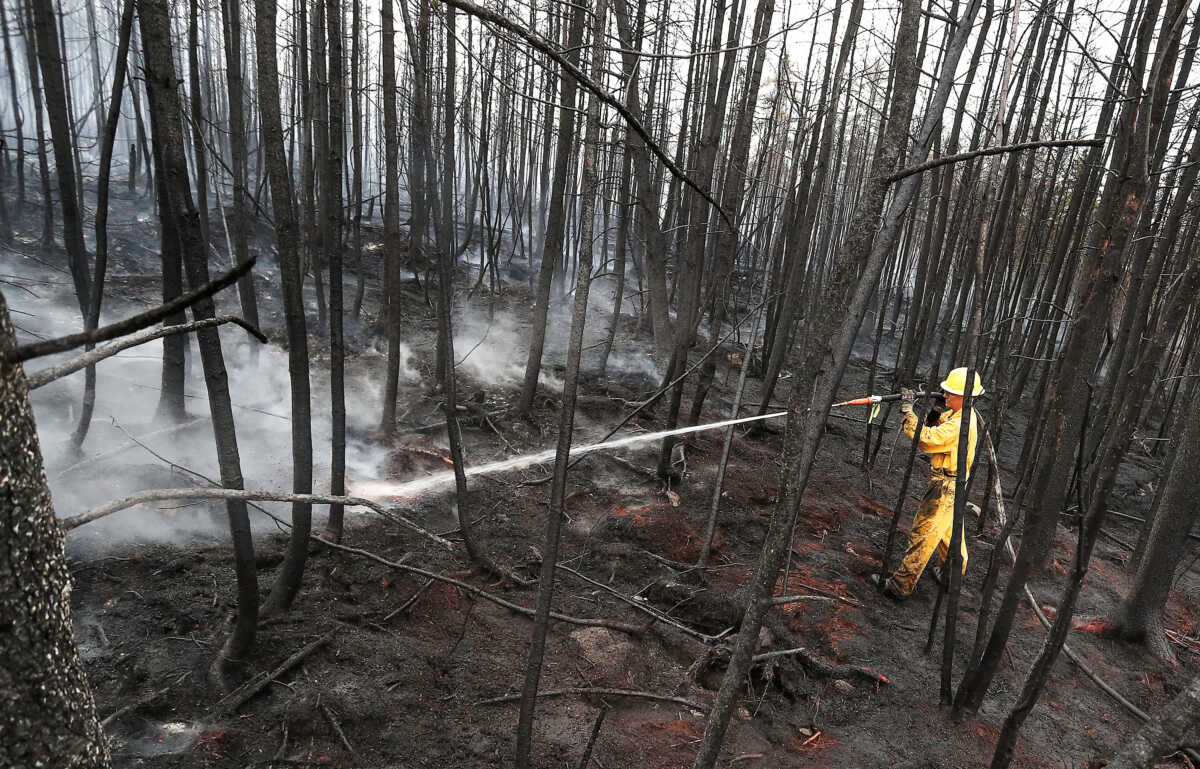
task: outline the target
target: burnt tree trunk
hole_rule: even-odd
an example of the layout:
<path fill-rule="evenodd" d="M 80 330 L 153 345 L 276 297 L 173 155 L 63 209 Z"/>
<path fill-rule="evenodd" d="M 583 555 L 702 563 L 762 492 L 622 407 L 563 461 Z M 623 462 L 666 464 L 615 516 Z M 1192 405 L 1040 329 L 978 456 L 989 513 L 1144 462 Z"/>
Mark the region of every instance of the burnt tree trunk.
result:
<path fill-rule="evenodd" d="M 1195 409 L 1200 408 L 1200 387 L 1193 386 L 1189 402 L 1181 405 L 1193 417 L 1178 420 L 1181 429 L 1171 468 L 1161 488 L 1157 514 L 1151 525 L 1146 551 L 1136 574 L 1133 586 L 1123 601 L 1106 629 L 1107 633 L 1126 640 L 1145 644 L 1156 656 L 1168 660 L 1175 659 L 1163 629 L 1163 613 L 1170 591 L 1175 570 L 1186 551 L 1188 540 L 1187 534 L 1200 517 L 1195 501 L 1200 498 L 1200 474 L 1195 471 L 1200 465 L 1200 420 L 1195 418 Z"/>
<path fill-rule="evenodd" d="M 568 175 L 575 146 L 576 121 L 575 106 L 578 87 L 574 79 L 564 75 L 562 86 L 550 205 L 541 257 L 531 334 L 522 388 L 515 407 L 518 413 L 526 413 L 531 407 L 536 394 L 544 348 L 551 289 L 556 266 L 563 257 L 565 230 Z M 578 64 L 585 23 L 583 7 L 576 4 L 570 8 L 571 18 L 567 42 L 568 57 L 572 64 Z"/>
<path fill-rule="evenodd" d="M 77 193 L 77 181 L 71 128 L 65 86 L 66 75 L 58 36 L 54 10 L 51 0 L 31 0 L 34 28 L 37 41 L 37 54 L 41 71 L 57 176 L 63 221 L 63 239 L 81 316 L 86 319 L 91 289 L 82 225 L 83 218 Z"/>
<path fill-rule="evenodd" d="M 10 94 L 13 113 L 16 139 L 17 215 L 25 205 L 25 169 L 23 123 L 23 117 L 17 90 L 17 79 L 11 43 L 12 33 L 9 27 L 4 4 L 0 3 L 0 32 L 3 36 L 4 56 L 9 76 Z M 21 15 L 18 10 L 17 16 Z"/>
<path fill-rule="evenodd" d="M 588 100 L 585 134 L 582 151 L 582 173 L 578 260 L 573 308 L 561 405 L 559 413 L 556 455 L 546 519 L 546 528 L 533 630 L 521 699 L 514 766 L 518 769 L 529 767 L 534 712 L 548 632 L 562 520 L 575 414 L 575 407 L 593 261 L 593 244 L 595 204 L 598 190 L 597 158 L 601 131 L 601 106 L 598 98 L 593 94 Z M 594 81 L 598 79 L 605 64 L 604 45 L 608 0 L 597 0 L 593 15 L 593 34 L 590 74 Z"/>
<path fill-rule="evenodd" d="M 1194 735 L 1200 722 L 1200 675 L 1191 681 L 1181 692 L 1134 735 L 1108 765 L 1106 769 L 1150 769 L 1157 765 L 1160 757 L 1174 752 L 1190 735 Z"/>
<path fill-rule="evenodd" d="M 79 656 L 71 621 L 70 600 L 71 578 L 66 559 L 63 534 L 55 517 L 22 366 L 7 361 L 16 344 L 4 297 L 0 293 L 0 479 L 0 539 L 7 545 L 0 549 L 0 734 L 0 766 L 76 767 L 80 769 L 108 769 L 110 762 L 105 737 L 97 719 L 93 697 Z"/>
<path fill-rule="evenodd" d="M 27 69 L 29 73 L 34 110 L 36 145 L 43 208 L 41 244 L 45 248 L 49 248 L 53 245 L 54 217 L 46 144 L 43 111 L 43 103 L 37 52 L 37 37 L 33 30 L 35 25 L 31 4 L 25 4 L 23 16 L 20 24 L 25 44 Z"/>
<path fill-rule="evenodd" d="M 279 254 L 285 321 L 287 331 L 290 386 L 293 475 L 293 493 L 310 494 L 312 490 L 312 450 L 309 366 L 306 321 L 303 300 L 303 272 L 301 267 L 298 223 L 295 211 L 292 179 L 284 148 L 277 57 L 276 0 L 255 0 L 255 42 L 258 73 L 260 130 L 271 192 Z M 272 592 L 279 595 L 280 604 L 287 604 L 298 590 L 305 566 L 311 522 L 311 504 L 297 502 L 292 505 L 292 531 L 287 554 Z"/>
<path fill-rule="evenodd" d="M 96 251 L 85 330 L 95 330 L 98 326 L 106 274 L 108 248 L 107 233 L 108 206 L 112 158 L 127 67 L 127 58 L 133 19 L 134 0 L 125 0 L 120 25 L 112 88 L 112 96 L 102 131 L 100 165 L 97 186 L 97 205 L 95 217 L 95 235 Z M 88 433 L 95 404 L 96 380 L 95 366 L 91 365 L 85 370 L 85 384 L 80 417 L 72 437 L 72 444 L 78 450 L 82 445 Z"/>
<path fill-rule="evenodd" d="M 346 426 L 343 320 L 342 179 L 344 144 L 344 81 L 341 0 L 326 0 L 326 26 L 328 38 L 328 153 L 323 185 L 324 210 L 326 218 L 325 235 L 325 249 L 329 272 L 330 364 L 330 386 L 332 427 L 331 450 L 330 493 L 339 496 L 345 494 Z M 344 505 L 330 505 L 326 534 L 335 542 L 340 541 L 343 527 Z"/>
<path fill-rule="evenodd" d="M 381 422 L 381 432 L 390 437 L 395 433 L 396 401 L 398 391 L 401 348 L 400 307 L 402 299 L 400 274 L 402 265 L 399 212 L 399 134 L 398 130 L 394 16 L 392 0 L 381 0 L 381 55 L 384 158 L 383 200 L 385 321 L 387 330 L 388 350 Z"/>
<path fill-rule="evenodd" d="M 233 180 L 232 209 L 229 224 L 231 231 L 234 253 L 230 255 L 233 264 L 240 264 L 248 258 L 247 217 L 249 206 L 247 191 L 248 166 L 246 121 L 243 101 L 242 48 L 241 14 L 239 0 L 222 0 L 223 33 L 225 50 L 230 140 L 230 161 Z M 259 327 L 259 316 L 252 272 L 239 279 L 238 289 L 243 318 L 255 327 Z M 250 345 L 251 361 L 257 361 L 258 346 Z"/>
<path fill-rule="evenodd" d="M 171 47 L 169 11 L 166 0 L 139 0 L 138 12 L 146 63 L 146 80 L 152 116 L 152 129 L 161 162 L 160 182 L 166 206 L 159 211 L 162 221 L 173 220 L 179 224 L 176 230 L 190 285 L 197 287 L 209 282 L 205 244 L 201 241 L 199 215 L 192 201 L 188 179 L 180 105 Z M 243 481 L 226 369 L 217 328 L 208 328 L 197 333 L 208 393 L 222 486 L 241 490 Z M 236 565 L 238 604 L 236 624 L 217 662 L 221 664 L 243 658 L 251 649 L 257 627 L 258 613 L 257 577 L 247 507 L 244 500 L 228 500 L 227 509 Z M 192 313 L 195 320 L 215 317 L 215 305 L 210 297 L 193 304 Z"/>

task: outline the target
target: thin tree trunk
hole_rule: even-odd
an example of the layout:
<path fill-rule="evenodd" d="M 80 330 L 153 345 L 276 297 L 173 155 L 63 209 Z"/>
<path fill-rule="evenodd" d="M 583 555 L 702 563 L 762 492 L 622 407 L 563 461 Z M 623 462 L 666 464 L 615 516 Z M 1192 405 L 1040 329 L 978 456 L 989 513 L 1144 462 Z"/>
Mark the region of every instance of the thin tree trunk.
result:
<path fill-rule="evenodd" d="M 248 258 L 247 221 L 249 206 L 247 191 L 248 160 L 247 155 L 247 131 L 243 107 L 244 89 L 242 71 L 242 41 L 240 0 L 222 0 L 223 31 L 226 65 L 231 168 L 233 180 L 232 203 L 232 216 L 227 221 L 232 230 L 233 263 L 240 264 Z M 238 289 L 243 318 L 256 327 L 260 325 L 258 307 L 252 272 L 239 280 Z M 259 347 L 250 345 L 250 358 L 252 363 L 257 361 Z"/>
<path fill-rule="evenodd" d="M 288 342 L 288 360 L 290 381 L 293 476 L 293 493 L 310 494 L 312 490 L 312 449 L 309 368 L 306 321 L 303 299 L 303 276 L 299 247 L 299 230 L 295 212 L 292 179 L 284 147 L 277 56 L 276 0 L 255 0 L 255 41 L 258 82 L 259 123 L 267 174 L 270 185 L 279 255 L 285 319 Z M 287 553 L 267 606 L 287 607 L 298 591 L 306 562 L 311 522 L 311 504 L 297 502 L 292 505 L 292 530 Z"/>
<path fill-rule="evenodd" d="M 31 4 L 25 3 L 21 26 L 27 58 L 26 63 L 30 79 L 35 118 L 37 156 L 43 204 L 42 231 L 40 240 L 43 248 L 51 248 L 54 243 L 54 207 L 52 197 L 44 125 L 42 92 L 37 50 L 37 37 L 34 31 L 35 23 Z"/>
<path fill-rule="evenodd" d="M 23 115 L 17 89 L 17 74 L 15 69 L 11 43 L 12 32 L 9 27 L 4 4 L 0 3 L 0 32 L 3 36 L 5 62 L 9 75 L 10 94 L 14 120 L 16 139 L 16 151 L 17 203 L 16 212 L 19 216 L 25 204 L 25 163 L 23 125 Z M 18 19 L 21 13 L 18 9 L 17 13 Z"/>
<path fill-rule="evenodd" d="M 196 287 L 208 282 L 208 267 L 204 245 L 200 238 L 199 216 L 192 202 L 188 181 L 181 112 L 170 45 L 170 18 L 166 0 L 139 0 L 138 12 L 147 66 L 146 81 L 153 116 L 152 125 L 164 173 L 159 174 L 167 205 L 160 213 L 161 220 L 171 219 L 178 222 L 178 237 L 190 284 Z M 244 489 L 226 370 L 217 329 L 209 328 L 197 333 L 208 392 L 222 486 L 233 489 Z M 238 610 L 233 632 L 217 662 L 221 665 L 244 657 L 253 645 L 258 616 L 257 579 L 247 507 L 244 500 L 228 500 L 227 505 L 231 535 L 233 542 L 238 591 Z M 193 319 L 215 318 L 215 303 L 209 298 L 192 305 Z"/>
<path fill-rule="evenodd" d="M 556 266 L 563 257 L 565 230 L 565 212 L 569 170 L 574 149 L 576 124 L 575 108 L 578 86 L 573 78 L 563 75 L 558 121 L 558 130 L 549 211 L 542 251 L 529 347 L 522 386 L 515 408 L 518 413 L 527 413 L 532 406 L 537 389 L 544 349 L 552 283 Z M 585 16 L 582 5 L 570 6 L 571 19 L 567 41 L 568 60 L 578 65 L 580 48 L 584 35 Z"/>
<path fill-rule="evenodd" d="M 526 769 L 530 764 L 534 712 L 548 631 L 558 553 L 581 358 L 593 261 L 593 242 L 595 203 L 598 190 L 597 158 L 601 129 L 600 100 L 593 94 L 588 100 L 585 135 L 583 144 L 578 261 L 573 310 L 559 419 L 555 466 L 551 486 L 534 624 L 521 701 L 514 766 L 518 769 Z M 591 56 L 591 77 L 598 82 L 605 65 L 604 44 L 608 0 L 597 0 L 593 15 L 593 36 Z"/>
<path fill-rule="evenodd" d="M 108 249 L 107 232 L 108 205 L 112 158 L 122 99 L 135 0 L 125 0 L 120 25 L 112 88 L 112 96 L 101 135 L 101 150 L 97 189 L 97 207 L 95 217 L 95 234 L 96 252 L 90 300 L 85 326 L 86 331 L 95 330 L 98 326 L 106 274 Z M 71 442 L 77 451 L 81 448 L 89 430 L 95 402 L 96 374 L 94 364 L 85 370 L 85 385 L 80 418 Z"/>
<path fill-rule="evenodd" d="M 1180 431 L 1171 470 L 1162 483 L 1157 513 L 1150 528 L 1145 554 L 1137 571 L 1133 585 L 1105 629 L 1106 634 L 1145 645 L 1159 658 L 1173 662 L 1174 657 L 1163 629 L 1163 614 L 1170 591 L 1175 570 L 1187 549 L 1188 539 L 1184 534 L 1191 531 L 1198 517 L 1195 500 L 1200 499 L 1200 474 L 1195 471 L 1200 465 L 1200 420 L 1193 417 L 1179 420 Z M 1193 385 L 1191 397 L 1181 407 L 1192 416 L 1200 405 L 1200 388 Z"/>
<path fill-rule="evenodd" d="M 340 0 L 326 0 L 326 24 L 328 39 L 328 113 L 329 119 L 327 164 L 324 182 L 325 211 L 327 219 L 325 237 L 326 258 L 329 266 L 330 361 L 330 382 L 332 430 L 330 493 L 339 497 L 345 493 L 346 429 L 346 414 L 344 374 L 343 303 L 342 197 L 341 193 L 344 144 L 344 74 Z M 326 533 L 335 543 L 341 540 L 343 526 L 344 506 L 331 504 Z"/>
<path fill-rule="evenodd" d="M 388 350 L 381 422 L 381 431 L 388 437 L 394 436 L 401 350 L 400 306 L 402 301 L 401 282 L 402 259 L 400 237 L 399 206 L 399 139 L 396 92 L 395 47 L 395 32 L 392 0 L 381 0 L 381 15 L 382 33 L 381 52 L 383 123 L 385 151 L 383 220 L 385 273 L 384 285 L 385 315 L 388 343 Z M 411 212 L 415 221 L 417 213 L 415 203 Z M 415 228 L 410 228 L 410 237 L 415 237 Z"/>
<path fill-rule="evenodd" d="M 56 15 L 51 0 L 31 0 L 34 30 L 37 38 L 37 55 L 41 71 L 51 135 L 63 220 L 63 239 L 81 316 L 86 320 L 91 290 L 82 226 L 82 213 L 77 195 L 77 177 L 65 86 L 65 72 L 55 20 Z"/>

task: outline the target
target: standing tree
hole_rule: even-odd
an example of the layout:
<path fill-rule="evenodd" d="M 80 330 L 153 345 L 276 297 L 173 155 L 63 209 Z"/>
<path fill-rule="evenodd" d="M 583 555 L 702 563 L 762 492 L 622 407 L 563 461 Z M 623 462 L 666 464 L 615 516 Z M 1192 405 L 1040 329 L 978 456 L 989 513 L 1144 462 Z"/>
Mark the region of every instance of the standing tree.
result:
<path fill-rule="evenodd" d="M 593 93 L 588 100 L 582 158 L 578 267 L 559 421 L 555 460 L 548 508 L 534 624 L 521 699 L 514 766 L 518 769 L 526 769 L 530 764 L 533 718 L 548 632 L 558 554 L 575 413 L 575 408 L 593 261 L 593 242 L 596 197 L 599 188 L 597 166 L 601 124 L 601 105 L 598 97 Z M 605 65 L 604 45 L 608 0 L 597 0 L 593 15 L 590 75 L 594 83 L 601 76 Z"/>
<path fill-rule="evenodd" d="M 190 284 L 195 288 L 208 282 L 208 266 L 205 245 L 201 240 L 199 214 L 193 203 L 188 178 L 180 104 L 171 46 L 170 17 L 167 0 L 139 0 L 138 12 L 146 63 L 146 80 L 150 103 L 153 141 L 160 166 L 160 221 L 165 225 L 170 221 L 177 223 L 175 230 Z M 199 346 L 208 394 L 221 481 L 224 488 L 243 489 L 243 480 L 228 382 L 218 329 L 208 328 L 198 333 Z M 252 646 L 257 626 L 259 602 L 256 570 L 246 501 L 230 499 L 226 503 L 236 565 L 238 602 L 237 622 L 218 662 L 224 664 L 244 657 Z M 192 310 L 195 321 L 215 317 L 215 305 L 210 297 L 196 303 Z"/>
<path fill-rule="evenodd" d="M 94 701 L 79 656 L 71 622 L 70 597 L 71 579 L 66 560 L 63 534 L 55 518 L 22 367 L 8 358 L 16 345 L 5 299 L 0 293 L 0 540 L 6 544 L 0 551 L 0 735 L 0 766 L 76 767 L 80 769 L 106 769 L 110 764 L 106 742 L 96 715 Z"/>
<path fill-rule="evenodd" d="M 308 346 L 303 296 L 303 274 L 300 261 L 298 224 L 293 203 L 293 184 L 284 149 L 277 56 L 276 0 L 255 0 L 255 39 L 259 86 L 260 128 L 275 217 L 275 229 L 278 243 L 289 362 L 293 472 L 293 493 L 311 494 L 313 470 Z M 286 557 L 272 591 L 271 603 L 287 608 L 298 590 L 306 561 L 311 522 L 311 504 L 294 501 L 292 509 L 292 532 Z"/>
<path fill-rule="evenodd" d="M 1200 463 L 1200 419 L 1186 418 L 1178 420 L 1180 429 L 1170 469 L 1159 492 L 1161 499 L 1157 501 L 1158 512 L 1151 525 L 1146 551 L 1140 562 L 1132 588 L 1106 627 L 1106 633 L 1129 641 L 1144 643 L 1157 657 L 1173 661 L 1174 657 L 1163 629 L 1163 613 L 1171 588 L 1176 568 L 1185 552 L 1188 539 L 1186 535 L 1200 517 L 1195 501 L 1200 498 L 1200 473 L 1195 472 Z M 1192 415 L 1200 405 L 1200 388 L 1193 384 L 1190 398 L 1181 407 Z"/>

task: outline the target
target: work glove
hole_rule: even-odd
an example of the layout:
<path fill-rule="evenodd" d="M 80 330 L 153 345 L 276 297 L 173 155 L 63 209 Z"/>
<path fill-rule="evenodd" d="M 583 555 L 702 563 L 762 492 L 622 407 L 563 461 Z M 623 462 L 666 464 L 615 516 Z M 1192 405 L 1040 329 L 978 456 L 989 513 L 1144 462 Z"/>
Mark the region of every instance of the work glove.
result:
<path fill-rule="evenodd" d="M 915 392 L 909 388 L 901 388 L 901 412 L 905 414 L 912 413 L 915 400 Z"/>

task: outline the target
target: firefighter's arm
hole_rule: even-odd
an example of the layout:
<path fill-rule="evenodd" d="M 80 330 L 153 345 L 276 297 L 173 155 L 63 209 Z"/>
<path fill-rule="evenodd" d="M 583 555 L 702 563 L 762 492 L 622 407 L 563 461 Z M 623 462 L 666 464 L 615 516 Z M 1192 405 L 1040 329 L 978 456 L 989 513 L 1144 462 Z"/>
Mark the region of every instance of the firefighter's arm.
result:
<path fill-rule="evenodd" d="M 951 419 L 939 425 L 922 427 L 917 446 L 920 451 L 930 454 L 946 453 L 955 449 L 957 445 L 959 431 L 960 419 Z M 905 434 L 910 438 L 914 437 L 919 421 L 914 412 L 905 412 L 903 423 Z"/>

